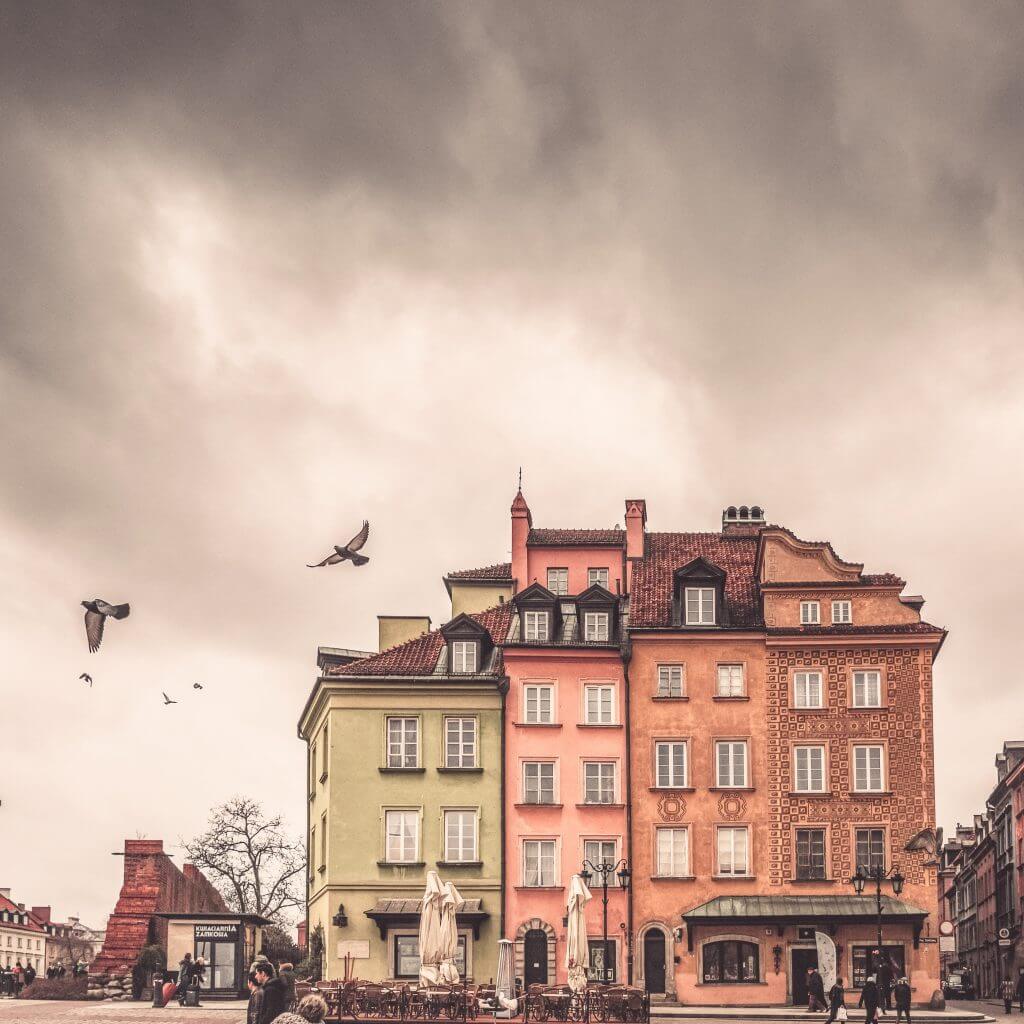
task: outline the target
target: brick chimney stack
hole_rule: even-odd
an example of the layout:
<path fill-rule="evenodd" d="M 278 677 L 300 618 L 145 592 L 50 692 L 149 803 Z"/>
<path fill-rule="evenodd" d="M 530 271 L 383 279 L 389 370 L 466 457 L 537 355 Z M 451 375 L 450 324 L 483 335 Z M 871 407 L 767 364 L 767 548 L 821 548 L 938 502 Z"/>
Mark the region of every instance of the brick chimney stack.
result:
<path fill-rule="evenodd" d="M 511 525 L 512 529 L 511 558 L 513 586 L 513 592 L 524 589 L 529 585 L 528 572 L 527 544 L 529 532 L 532 527 L 532 515 L 520 488 L 517 493 L 511 506 Z"/>
<path fill-rule="evenodd" d="M 627 499 L 625 503 L 626 543 L 626 559 L 641 558 L 644 554 L 646 523 L 647 519 L 646 508 L 646 503 L 644 499 Z"/>

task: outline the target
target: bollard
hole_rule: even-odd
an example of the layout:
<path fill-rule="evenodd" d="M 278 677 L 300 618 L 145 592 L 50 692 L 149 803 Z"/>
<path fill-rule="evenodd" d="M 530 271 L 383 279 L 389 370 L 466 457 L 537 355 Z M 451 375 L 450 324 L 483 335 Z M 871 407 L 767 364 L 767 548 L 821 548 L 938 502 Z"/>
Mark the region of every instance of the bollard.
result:
<path fill-rule="evenodd" d="M 152 975 L 153 997 L 152 1007 L 156 1008 L 160 1008 L 164 1007 L 163 994 L 164 976 L 162 971 L 157 971 Z"/>

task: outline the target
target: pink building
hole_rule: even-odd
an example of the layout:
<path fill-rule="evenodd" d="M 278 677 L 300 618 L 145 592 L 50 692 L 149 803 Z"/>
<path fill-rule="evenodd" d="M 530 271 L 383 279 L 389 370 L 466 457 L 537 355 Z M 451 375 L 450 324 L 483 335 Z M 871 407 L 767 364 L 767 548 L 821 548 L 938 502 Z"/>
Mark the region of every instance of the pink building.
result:
<path fill-rule="evenodd" d="M 568 882 L 585 862 L 614 864 L 629 856 L 626 800 L 629 784 L 626 693 L 620 644 L 624 643 L 625 537 L 623 530 L 534 530 L 528 505 L 518 492 L 512 506 L 513 625 L 503 654 L 509 683 L 505 715 L 506 892 L 505 915 L 507 937 L 515 940 L 516 972 L 527 984 L 565 981 L 565 923 Z M 611 876 L 607 910 L 608 962 L 605 966 L 601 879 L 590 880 L 594 898 L 587 910 L 591 971 L 596 978 L 603 968 L 617 981 L 627 978 L 627 898 Z"/>

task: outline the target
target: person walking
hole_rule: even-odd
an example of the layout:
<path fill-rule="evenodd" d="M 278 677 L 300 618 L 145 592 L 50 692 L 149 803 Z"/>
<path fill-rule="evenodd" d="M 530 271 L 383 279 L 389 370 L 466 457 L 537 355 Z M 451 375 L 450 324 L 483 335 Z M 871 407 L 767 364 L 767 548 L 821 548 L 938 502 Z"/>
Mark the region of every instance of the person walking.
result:
<path fill-rule="evenodd" d="M 875 975 L 869 975 L 861 991 L 858 1007 L 863 1007 L 865 1011 L 865 1018 L 866 1024 L 872 1024 L 878 1019 L 879 1003 L 879 991 Z"/>
<path fill-rule="evenodd" d="M 808 1012 L 823 1011 L 827 1009 L 823 980 L 817 968 L 809 968 L 807 973 L 808 995 Z"/>
<path fill-rule="evenodd" d="M 1018 1006 L 1020 1014 L 1024 1014 L 1024 968 L 1019 973 L 1016 989 L 1016 993 L 1018 1001 Z"/>
<path fill-rule="evenodd" d="M 36 972 L 30 962 L 29 962 L 25 968 L 23 974 L 23 978 L 24 986 L 27 987 L 33 983 L 36 977 Z"/>
<path fill-rule="evenodd" d="M 261 1008 L 258 1024 L 270 1024 L 278 1018 L 285 1011 L 286 985 L 280 978 L 274 976 L 274 969 L 270 962 L 265 960 L 257 963 L 254 969 L 256 979 L 262 990 Z"/>
<path fill-rule="evenodd" d="M 826 1024 L 832 1024 L 836 1021 L 843 1022 L 848 1021 L 848 1013 L 845 1003 L 845 995 L 842 978 L 837 976 L 835 984 L 829 990 L 827 994 L 829 1002 L 829 1017 Z"/>
<path fill-rule="evenodd" d="M 290 1010 L 294 1009 L 295 1003 L 295 988 L 296 980 L 294 970 L 294 966 L 288 962 L 280 962 L 278 969 L 278 976 L 284 982 L 286 989 L 286 1000 L 285 1009 Z"/>
<path fill-rule="evenodd" d="M 246 1024 L 259 1024 L 263 994 L 254 971 L 249 971 L 247 982 L 250 994 L 247 1007 L 246 1018 Z"/>
<path fill-rule="evenodd" d="M 896 1019 L 896 1024 L 900 1024 L 901 1018 L 905 1017 L 907 1024 L 910 1024 L 911 988 L 908 979 L 904 976 L 899 978 L 894 987 L 893 993 L 897 1016 Z"/>
<path fill-rule="evenodd" d="M 879 963 L 876 973 L 876 981 L 879 992 L 879 1002 L 883 1012 L 890 1012 L 892 1008 L 892 994 L 894 979 L 894 970 L 889 957 L 883 951 L 879 958 Z"/>
<path fill-rule="evenodd" d="M 181 1006 L 184 1007 L 187 993 L 191 983 L 194 967 L 191 954 L 186 952 L 179 964 L 178 981 L 175 995 Z"/>
<path fill-rule="evenodd" d="M 1000 990 L 1005 1009 L 1005 1012 L 1008 1016 L 1012 1011 L 1012 1003 L 1016 993 L 1016 989 L 1011 978 L 1007 975 L 1001 984 Z"/>

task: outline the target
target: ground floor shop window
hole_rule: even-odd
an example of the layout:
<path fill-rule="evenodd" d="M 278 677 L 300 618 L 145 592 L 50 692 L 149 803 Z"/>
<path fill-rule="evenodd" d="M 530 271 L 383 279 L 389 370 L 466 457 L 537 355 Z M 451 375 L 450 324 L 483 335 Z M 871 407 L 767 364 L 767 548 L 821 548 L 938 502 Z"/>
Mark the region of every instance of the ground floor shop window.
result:
<path fill-rule="evenodd" d="M 195 945 L 195 958 L 203 957 L 206 962 L 206 967 L 200 987 L 204 990 L 233 990 L 237 988 L 236 959 L 236 940 L 226 941 L 197 941 Z"/>
<path fill-rule="evenodd" d="M 395 935 L 394 956 L 394 978 L 418 978 L 421 963 L 419 952 L 419 940 L 416 934 Z M 466 935 L 460 935 L 455 960 L 455 964 L 461 979 L 465 980 L 467 973 L 467 939 Z"/>
<path fill-rule="evenodd" d="M 724 983 L 755 983 L 759 981 L 759 948 L 755 943 L 733 940 L 706 943 L 703 948 L 703 982 L 707 984 Z"/>
<path fill-rule="evenodd" d="M 854 988 L 862 988 L 868 975 L 874 973 L 877 967 L 876 958 L 873 954 L 878 945 L 853 945 L 852 950 L 853 984 Z M 894 970 L 894 978 L 905 975 L 905 952 L 903 946 L 883 946 L 884 952 L 896 966 Z"/>
<path fill-rule="evenodd" d="M 589 967 L 588 976 L 590 980 L 597 981 L 613 982 L 617 980 L 616 973 L 617 956 L 616 951 L 616 940 L 610 938 L 607 943 L 607 964 L 605 958 L 604 938 L 597 939 L 591 938 L 588 945 L 589 957 Z"/>

